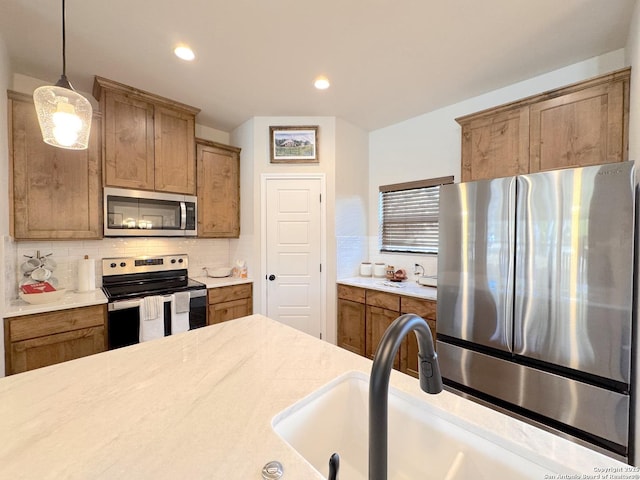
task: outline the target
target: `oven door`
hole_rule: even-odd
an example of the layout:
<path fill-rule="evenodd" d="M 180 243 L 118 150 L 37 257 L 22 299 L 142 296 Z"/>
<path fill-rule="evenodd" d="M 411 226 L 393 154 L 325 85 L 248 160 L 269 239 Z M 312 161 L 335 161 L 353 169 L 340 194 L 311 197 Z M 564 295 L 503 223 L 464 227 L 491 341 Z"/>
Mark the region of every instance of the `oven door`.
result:
<path fill-rule="evenodd" d="M 140 315 L 140 305 L 141 299 L 126 300 L 116 301 L 108 304 L 108 317 L 107 321 L 108 341 L 108 347 L 110 350 L 139 343 Z M 171 315 L 171 307 L 170 296 L 165 296 L 164 305 L 165 337 L 167 334 L 167 321 L 170 325 Z"/>
<path fill-rule="evenodd" d="M 108 346 L 110 350 L 139 343 L 140 313 L 140 298 L 116 301 L 108 303 L 107 331 L 108 335 Z M 190 307 L 189 318 L 190 330 L 206 326 L 207 300 L 206 289 L 190 290 Z M 164 332 L 165 336 L 171 335 L 171 295 L 166 295 L 164 305 Z"/>

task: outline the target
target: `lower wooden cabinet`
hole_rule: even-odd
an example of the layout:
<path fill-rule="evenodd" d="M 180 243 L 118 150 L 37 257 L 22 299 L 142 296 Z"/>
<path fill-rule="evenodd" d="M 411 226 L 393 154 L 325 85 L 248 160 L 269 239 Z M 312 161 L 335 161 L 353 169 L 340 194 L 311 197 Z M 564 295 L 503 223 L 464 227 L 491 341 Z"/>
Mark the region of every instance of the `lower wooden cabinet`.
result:
<path fill-rule="evenodd" d="M 436 335 L 436 302 L 431 300 L 425 300 L 412 297 L 401 297 L 401 314 L 413 313 L 421 317 L 426 320 L 429 326 L 435 347 Z M 401 351 L 401 370 L 415 377 L 418 377 L 418 345 L 416 337 L 413 333 L 405 338 Z"/>
<path fill-rule="evenodd" d="M 106 305 L 91 306 L 8 318 L 4 318 L 6 375 L 10 375 L 106 351 L 107 347 L 105 328 L 107 314 Z"/>
<path fill-rule="evenodd" d="M 424 299 L 361 288 L 343 285 L 338 285 L 338 298 L 337 345 L 348 350 L 366 357 L 373 359 L 379 343 L 385 331 L 398 316 L 407 313 L 414 313 L 425 319 L 429 325 L 434 341 L 436 337 L 436 301 Z M 394 363 L 394 368 L 413 376 L 418 377 L 418 347 L 415 335 L 411 334 L 406 337 L 401 345 Z"/>
<path fill-rule="evenodd" d="M 366 290 L 366 318 L 365 322 L 366 340 L 366 350 L 368 358 L 373 359 L 377 348 L 383 335 L 387 329 L 399 315 L 400 309 L 400 295 L 383 292 L 375 290 Z M 400 350 L 394 361 L 394 368 L 400 369 Z"/>
<path fill-rule="evenodd" d="M 361 288 L 338 285 L 338 322 L 337 345 L 354 353 L 364 356 L 366 355 L 365 344 L 365 290 Z"/>
<path fill-rule="evenodd" d="M 212 288 L 208 290 L 208 306 L 207 325 L 211 325 L 238 318 L 250 315 L 253 313 L 252 283 L 241 284 L 229 286 Z"/>

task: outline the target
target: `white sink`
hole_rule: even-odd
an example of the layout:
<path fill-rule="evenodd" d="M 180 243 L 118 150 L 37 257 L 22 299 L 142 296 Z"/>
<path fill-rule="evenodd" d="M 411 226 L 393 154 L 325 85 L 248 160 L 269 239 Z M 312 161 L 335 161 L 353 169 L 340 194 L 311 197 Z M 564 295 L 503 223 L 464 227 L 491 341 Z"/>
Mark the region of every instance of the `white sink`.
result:
<path fill-rule="evenodd" d="M 539 480 L 558 473 L 575 474 L 579 473 L 510 443 L 490 432 L 484 431 L 409 395 L 391 388 L 389 397 L 388 478 L 392 480 L 467 480 L 524 479 Z M 328 459 L 336 451 L 340 456 L 340 478 L 347 480 L 366 480 L 368 469 L 368 377 L 358 372 L 349 372 L 316 391 L 277 415 L 272 422 L 273 429 L 318 471 L 328 477 Z"/>

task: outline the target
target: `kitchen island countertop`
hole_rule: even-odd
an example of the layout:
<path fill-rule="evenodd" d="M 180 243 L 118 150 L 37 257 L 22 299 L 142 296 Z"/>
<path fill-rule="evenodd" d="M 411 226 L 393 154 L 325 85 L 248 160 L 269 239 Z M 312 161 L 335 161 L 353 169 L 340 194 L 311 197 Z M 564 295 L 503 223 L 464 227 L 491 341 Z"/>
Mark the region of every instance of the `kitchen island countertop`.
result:
<path fill-rule="evenodd" d="M 400 282 L 393 282 L 389 281 L 384 278 L 368 277 L 351 277 L 338 280 L 337 283 L 340 284 L 382 291 L 402 295 L 410 296 L 423 299 L 432 300 L 437 300 L 437 288 L 420 285 L 410 279 Z"/>
<path fill-rule="evenodd" d="M 259 315 L 247 317 L 136 345 L 110 351 L 0 379 L 0 478 L 43 479 L 177 479 L 259 479 L 262 466 L 272 460 L 279 460 L 285 468 L 285 478 L 310 480 L 324 478 L 272 431 L 271 422 L 276 414 L 347 371 L 370 372 L 371 361 Z M 416 379 L 395 371 L 391 375 L 391 386 L 453 415 L 477 429 L 488 430 L 516 444 L 519 450 L 541 454 L 574 470 L 592 474 L 596 468 L 622 468 L 626 465 L 447 392 L 432 397 L 421 393 Z"/>

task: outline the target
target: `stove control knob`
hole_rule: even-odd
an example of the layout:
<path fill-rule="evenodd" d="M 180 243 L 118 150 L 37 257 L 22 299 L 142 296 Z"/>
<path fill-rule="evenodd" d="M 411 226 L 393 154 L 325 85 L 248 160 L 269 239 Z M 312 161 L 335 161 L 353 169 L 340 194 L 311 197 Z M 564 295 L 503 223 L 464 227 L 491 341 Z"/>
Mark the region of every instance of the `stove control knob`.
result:
<path fill-rule="evenodd" d="M 183 259 L 181 257 L 178 261 L 178 263 L 183 263 Z"/>
<path fill-rule="evenodd" d="M 171 263 L 174 264 L 176 263 L 176 259 L 171 259 Z"/>
<path fill-rule="evenodd" d="M 122 268 L 126 267 L 126 263 L 125 262 L 121 262 L 120 264 L 120 268 L 121 266 Z"/>
<path fill-rule="evenodd" d="M 115 263 L 111 263 L 110 266 L 112 268 L 116 268 L 117 264 Z"/>

